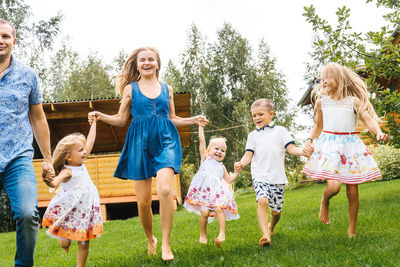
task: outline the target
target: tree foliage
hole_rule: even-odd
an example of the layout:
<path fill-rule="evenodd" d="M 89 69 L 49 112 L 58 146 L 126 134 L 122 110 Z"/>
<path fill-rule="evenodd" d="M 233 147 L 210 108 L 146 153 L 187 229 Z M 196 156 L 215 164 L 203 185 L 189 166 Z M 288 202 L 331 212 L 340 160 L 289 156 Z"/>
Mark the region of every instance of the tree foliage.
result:
<path fill-rule="evenodd" d="M 13 54 L 27 63 L 37 71 L 41 80 L 45 80 L 48 71 L 43 63 L 46 53 L 52 50 L 55 38 L 60 34 L 60 27 L 64 16 L 60 13 L 46 20 L 33 21 L 33 14 L 30 6 L 26 4 L 23 0 L 0 0 L 0 17 L 11 22 L 16 27 L 16 35 L 18 39 L 18 43 Z"/>
<path fill-rule="evenodd" d="M 268 98 L 275 104 L 275 121 L 289 129 L 294 129 L 293 121 L 294 111 L 289 106 L 288 92 L 284 75 L 276 69 L 276 59 L 272 57 L 268 45 L 262 40 L 259 45 L 256 54 L 247 40 L 229 24 L 225 23 L 217 32 L 217 39 L 213 42 L 209 42 L 200 32 L 196 25 L 192 25 L 188 32 L 187 47 L 181 54 L 178 67 L 171 60 L 168 64 L 164 79 L 178 92 L 190 92 L 192 96 L 192 115 L 203 114 L 211 121 L 205 130 L 207 139 L 213 135 L 224 136 L 227 140 L 228 152 L 225 159 L 228 170 L 233 170 L 233 162 L 239 160 L 243 154 L 248 133 L 254 129 L 250 109 L 252 102 L 259 98 Z M 183 149 L 186 162 L 199 164 L 197 134 L 192 134 L 192 146 Z M 198 128 L 193 127 L 192 131 L 196 133 Z"/>
<path fill-rule="evenodd" d="M 105 66 L 99 57 L 95 54 L 91 54 L 86 59 L 81 62 L 75 63 L 74 67 L 65 83 L 65 86 L 56 99 L 61 100 L 77 100 L 84 99 L 107 98 L 115 96 L 115 92 L 108 72 L 109 68 Z"/>
<path fill-rule="evenodd" d="M 319 16 L 316 11 L 314 6 L 305 7 L 303 15 L 312 26 L 314 33 L 314 40 L 312 50 L 310 54 L 312 61 L 306 64 L 306 72 L 305 79 L 310 81 L 317 76 L 321 66 L 332 61 L 349 67 L 358 71 L 364 78 L 370 90 L 371 95 L 370 99 L 376 110 L 379 116 L 383 117 L 394 112 L 400 113 L 400 93 L 394 89 L 394 83 L 399 82 L 400 78 L 400 46 L 394 42 L 394 37 L 400 35 L 400 2 L 397 0 L 375 0 L 377 7 L 386 7 L 389 11 L 384 17 L 387 24 L 377 31 L 370 31 L 366 33 L 355 32 L 353 31 L 349 20 L 351 13 L 350 9 L 344 6 L 338 9 L 336 13 L 338 18 L 337 26 L 333 26 Z M 395 146 L 400 146 L 400 135 L 398 123 L 393 122 L 393 117 L 389 115 L 389 122 L 387 125 L 387 131 L 392 137 L 388 143 Z M 374 2 L 371 0 L 366 0 L 367 3 Z M 381 81 L 391 81 L 384 83 Z"/>

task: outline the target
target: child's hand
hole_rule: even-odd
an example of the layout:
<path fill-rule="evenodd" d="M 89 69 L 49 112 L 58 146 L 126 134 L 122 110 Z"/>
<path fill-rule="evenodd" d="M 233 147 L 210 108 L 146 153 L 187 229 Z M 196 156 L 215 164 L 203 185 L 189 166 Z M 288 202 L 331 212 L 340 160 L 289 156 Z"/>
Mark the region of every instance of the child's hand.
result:
<path fill-rule="evenodd" d="M 303 147 L 302 152 L 302 156 L 304 156 L 308 158 L 312 155 L 314 151 L 314 147 L 312 145 L 308 146 L 307 145 Z"/>
<path fill-rule="evenodd" d="M 97 119 L 98 115 L 96 111 L 92 111 L 94 112 L 89 112 L 88 115 L 88 121 L 91 126 L 92 124 L 92 123 L 97 121 L 98 117 Z"/>
<path fill-rule="evenodd" d="M 236 173 L 240 173 L 243 167 L 243 163 L 239 162 L 235 162 L 234 165 L 234 172 Z"/>
<path fill-rule="evenodd" d="M 195 117 L 195 120 L 198 125 L 202 127 L 205 127 L 208 123 L 209 122 L 206 117 L 202 115 L 199 115 Z"/>
<path fill-rule="evenodd" d="M 42 177 L 43 181 L 51 182 L 54 178 L 55 176 L 55 172 L 53 167 L 52 164 L 45 161 L 42 164 Z"/>
<path fill-rule="evenodd" d="M 386 142 L 388 141 L 388 135 L 384 133 L 380 132 L 382 133 L 378 133 L 376 137 L 377 139 L 377 141 L 381 141 Z"/>

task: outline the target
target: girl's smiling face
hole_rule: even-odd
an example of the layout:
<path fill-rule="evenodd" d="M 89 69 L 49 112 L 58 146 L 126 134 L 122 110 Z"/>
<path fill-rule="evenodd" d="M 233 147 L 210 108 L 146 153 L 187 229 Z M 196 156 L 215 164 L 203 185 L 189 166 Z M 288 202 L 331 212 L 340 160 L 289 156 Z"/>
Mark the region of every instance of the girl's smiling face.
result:
<path fill-rule="evenodd" d="M 87 156 L 87 152 L 85 147 L 84 144 L 78 141 L 72 145 L 72 147 L 71 151 L 67 156 L 66 161 L 68 165 L 73 166 L 81 166 L 86 160 Z"/>
<path fill-rule="evenodd" d="M 159 62 L 158 62 L 156 53 L 150 50 L 144 50 L 140 52 L 139 51 L 137 58 L 137 67 L 139 72 L 142 77 L 148 76 L 155 76 L 157 71 L 159 68 Z"/>
<path fill-rule="evenodd" d="M 226 154 L 226 150 L 227 148 L 225 142 L 222 140 L 224 139 L 213 139 L 215 140 L 211 140 L 207 150 L 208 150 L 208 156 L 214 159 L 219 162 L 222 162 Z"/>

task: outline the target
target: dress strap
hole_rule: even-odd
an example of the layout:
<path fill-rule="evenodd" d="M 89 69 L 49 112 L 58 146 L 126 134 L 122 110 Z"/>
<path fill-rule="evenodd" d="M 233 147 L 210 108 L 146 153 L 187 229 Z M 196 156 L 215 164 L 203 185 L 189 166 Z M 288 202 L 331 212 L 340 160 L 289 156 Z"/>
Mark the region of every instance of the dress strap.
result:
<path fill-rule="evenodd" d="M 169 98 L 169 89 L 167 83 L 160 81 L 162 93 L 164 93 L 167 97 L 168 100 Z"/>

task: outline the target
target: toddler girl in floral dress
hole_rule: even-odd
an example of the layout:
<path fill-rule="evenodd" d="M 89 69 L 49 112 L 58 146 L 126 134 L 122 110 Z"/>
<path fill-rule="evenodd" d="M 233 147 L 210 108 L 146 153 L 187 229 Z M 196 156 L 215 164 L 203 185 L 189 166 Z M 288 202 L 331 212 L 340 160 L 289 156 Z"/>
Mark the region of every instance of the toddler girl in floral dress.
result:
<path fill-rule="evenodd" d="M 61 139 L 57 145 L 53 154 L 53 165 L 56 173 L 54 179 L 46 184 L 54 188 L 62 184 L 61 190 L 51 201 L 44 215 L 42 224 L 49 227 L 47 233 L 50 237 L 60 239 L 60 246 L 67 252 L 72 240 L 78 241 L 78 247 L 77 266 L 84 266 L 89 252 L 89 240 L 102 235 L 103 229 L 99 195 L 95 186 L 91 180 L 86 167 L 84 163 L 86 159 L 93 147 L 96 135 L 96 121 L 93 121 L 87 139 L 82 134 L 78 133 L 71 134 Z"/>
<path fill-rule="evenodd" d="M 200 215 L 200 236 L 199 243 L 207 244 L 207 231 L 206 233 L 207 222 L 211 212 L 215 211 L 216 216 L 219 226 L 219 236 L 213 240 L 217 247 L 221 248 L 221 243 L 225 241 L 225 221 L 233 220 L 239 218 L 238 209 L 231 192 L 225 184 L 223 184 L 223 179 L 230 184 L 237 178 L 239 173 L 229 174 L 222 162 L 226 154 L 226 138 L 212 138 L 207 148 L 204 133 L 204 128 L 199 125 L 199 136 L 201 163 L 199 170 L 193 178 L 185 200 L 184 206 L 188 211 L 196 213 Z"/>

